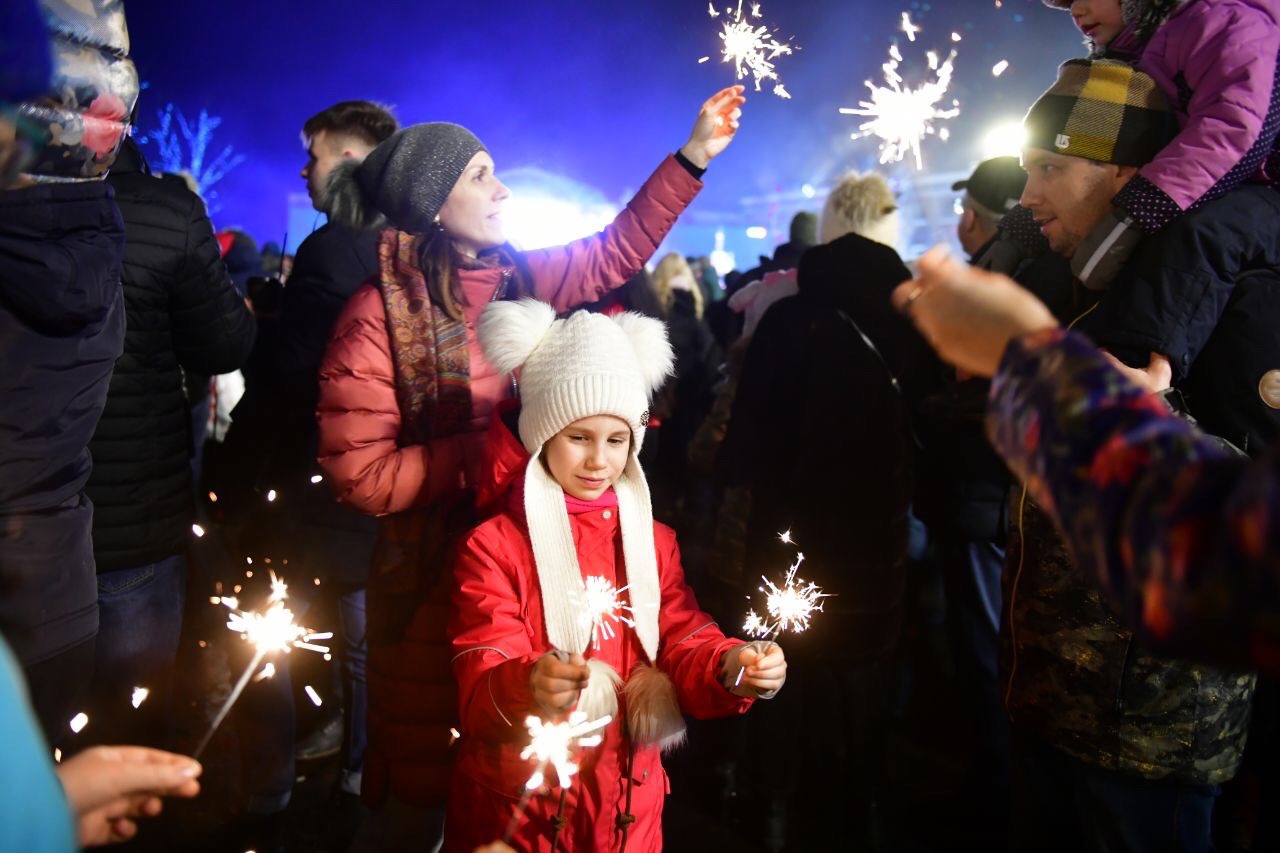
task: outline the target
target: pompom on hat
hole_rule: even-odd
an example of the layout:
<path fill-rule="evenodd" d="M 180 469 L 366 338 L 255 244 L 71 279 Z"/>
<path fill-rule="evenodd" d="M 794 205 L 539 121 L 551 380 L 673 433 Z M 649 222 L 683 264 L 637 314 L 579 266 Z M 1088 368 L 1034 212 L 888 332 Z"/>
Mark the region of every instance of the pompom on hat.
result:
<path fill-rule="evenodd" d="M 591 620 L 582 616 L 585 589 L 562 488 L 546 469 L 541 458 L 544 444 L 564 428 L 582 418 L 611 414 L 627 423 L 632 436 L 629 459 L 622 475 L 614 482 L 635 631 L 650 663 L 656 663 L 659 647 L 658 613 L 661 600 L 650 494 L 638 457 L 647 421 L 650 396 L 672 373 L 675 359 L 662 322 L 629 312 L 613 317 L 581 311 L 559 320 L 551 306 L 532 299 L 492 303 L 482 313 L 476 331 L 486 359 L 503 374 L 517 373 L 522 406 L 518 426 L 521 441 L 531 455 L 526 471 L 524 498 L 526 517 L 542 595 L 548 637 L 557 650 L 585 654 L 591 641 Z M 675 743 L 680 718 L 648 708 L 628 708 L 628 715 L 661 718 L 660 724 L 632 725 L 632 731 L 650 730 L 655 744 Z M 609 705 L 593 699 L 585 710 L 592 718 L 611 711 Z M 583 695 L 607 693 L 617 707 L 613 691 L 589 690 Z"/>

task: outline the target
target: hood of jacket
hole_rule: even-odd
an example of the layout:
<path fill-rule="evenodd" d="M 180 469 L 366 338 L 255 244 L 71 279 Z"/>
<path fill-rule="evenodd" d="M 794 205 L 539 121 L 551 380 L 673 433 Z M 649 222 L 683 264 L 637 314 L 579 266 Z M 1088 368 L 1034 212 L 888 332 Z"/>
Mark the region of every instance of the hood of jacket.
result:
<path fill-rule="evenodd" d="M 504 509 L 504 499 L 523 478 L 530 456 L 520 440 L 517 427 L 520 410 L 519 400 L 505 400 L 499 403 L 493 414 L 485 442 L 485 460 L 477 487 L 477 509 L 480 520 L 487 518 Z"/>
<path fill-rule="evenodd" d="M 0 298 L 20 322 L 46 335 L 71 335 L 102 322 L 121 294 L 121 272 L 124 250 L 124 229 L 111 186 L 103 182 L 44 184 L 0 193 Z"/>
<path fill-rule="evenodd" d="M 806 302 L 824 307 L 842 310 L 855 316 L 865 315 L 868 307 L 873 308 L 872 315 L 883 314 L 879 309 L 888 307 L 887 293 L 911 276 L 895 249 L 852 232 L 829 243 L 811 249 L 803 256 L 798 277 L 799 297 Z"/>

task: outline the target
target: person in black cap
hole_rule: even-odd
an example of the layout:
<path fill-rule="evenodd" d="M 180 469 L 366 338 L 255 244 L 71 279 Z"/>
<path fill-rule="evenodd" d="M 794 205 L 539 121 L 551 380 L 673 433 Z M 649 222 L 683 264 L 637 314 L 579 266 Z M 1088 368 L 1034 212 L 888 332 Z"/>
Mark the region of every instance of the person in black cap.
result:
<path fill-rule="evenodd" d="M 997 236 L 1000 223 L 1006 213 L 1017 205 L 1026 182 L 1026 175 L 1015 156 L 1003 156 L 986 160 L 979 164 L 968 179 L 952 184 L 953 191 L 965 191 L 960 203 L 962 210 L 957 227 L 957 237 L 964 251 L 973 259 L 982 254 Z"/>

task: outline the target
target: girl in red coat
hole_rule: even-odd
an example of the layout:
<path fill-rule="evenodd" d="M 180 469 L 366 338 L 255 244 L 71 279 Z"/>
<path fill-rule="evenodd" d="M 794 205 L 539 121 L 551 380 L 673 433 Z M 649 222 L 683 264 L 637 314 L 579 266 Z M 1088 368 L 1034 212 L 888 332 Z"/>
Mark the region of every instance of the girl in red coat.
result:
<path fill-rule="evenodd" d="M 597 235 L 549 249 L 519 252 L 506 243 L 500 216 L 509 192 L 496 176 L 493 158 L 478 138 L 461 126 L 438 122 L 408 126 L 382 142 L 362 161 L 348 160 L 333 170 L 327 188 L 331 220 L 352 227 L 379 227 L 378 274 L 353 295 L 336 322 L 318 377 L 318 453 L 327 483 L 344 503 L 381 519 L 368 587 L 368 743 L 361 787 L 385 849 L 431 849 L 436 840 L 448 785 L 455 706 L 444 628 L 448 595 L 447 558 L 454 535 L 474 526 L 473 493 L 483 466 L 484 436 L 494 407 L 510 393 L 510 386 L 484 358 L 475 336 L 480 311 L 490 302 L 532 295 L 565 310 L 601 297 L 639 271 L 701 186 L 702 170 L 733 140 L 744 101 L 741 87 L 729 87 L 703 104 L 688 142 L 663 162 L 609 227 Z"/>
<path fill-rule="evenodd" d="M 745 712 L 756 698 L 772 696 L 783 683 L 787 666 L 781 649 L 729 640 L 700 608 L 685 581 L 673 531 L 653 521 L 648 487 L 638 460 L 650 394 L 671 372 L 672 354 L 661 322 L 629 313 L 611 318 L 582 311 L 557 321 L 553 307 L 533 300 L 493 304 L 482 314 L 478 336 L 487 358 L 502 374 L 518 371 L 522 406 L 514 432 L 508 418 L 496 418 L 490 433 L 491 476 L 485 497 L 499 501 L 497 513 L 467 537 L 456 560 L 449 628 L 462 725 L 446 820 L 446 851 L 469 851 L 501 834 L 515 812 L 532 766 L 519 755 L 529 738 L 524 720 L 533 715 L 552 722 L 577 709 L 593 720 L 611 715 L 602 745 L 579 753 L 580 771 L 566 790 L 554 783 L 532 798 L 518 823 L 513 842 L 520 850 L 660 850 L 661 813 L 667 785 L 659 754 L 684 740 L 683 712 L 703 719 Z M 593 608 L 589 592 L 617 591 L 626 606 L 610 614 Z"/>

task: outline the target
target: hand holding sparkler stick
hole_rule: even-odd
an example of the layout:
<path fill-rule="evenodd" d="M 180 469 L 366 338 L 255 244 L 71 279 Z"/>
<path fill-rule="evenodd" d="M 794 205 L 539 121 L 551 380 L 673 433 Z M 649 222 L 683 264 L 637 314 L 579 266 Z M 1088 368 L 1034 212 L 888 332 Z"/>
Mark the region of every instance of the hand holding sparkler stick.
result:
<path fill-rule="evenodd" d="M 767 659 L 771 650 L 776 648 L 774 642 L 782 632 L 801 633 L 809 627 L 813 614 L 822 609 L 822 599 L 829 597 L 815 584 L 796 577 L 797 572 L 804 559 L 803 553 L 797 553 L 796 560 L 788 569 L 781 587 L 762 577 L 765 585 L 759 590 L 766 593 L 766 613 L 771 621 L 767 621 L 751 609 L 743 625 L 743 630 L 746 634 L 762 639 L 767 638 L 768 644 L 762 654 Z M 740 685 L 748 664 L 743 662 L 733 683 L 736 690 Z M 783 543 L 793 544 L 789 530 L 778 536 Z M 739 649 L 739 660 L 745 651 L 745 646 Z M 785 677 L 785 661 L 783 661 L 783 677 Z"/>
<path fill-rule="evenodd" d="M 535 702 L 549 714 L 560 715 L 567 713 L 578 701 L 580 694 L 588 684 L 590 673 L 582 654 L 566 655 L 562 652 L 551 652 L 538 659 L 533 666 L 530 677 L 530 685 Z"/>
<path fill-rule="evenodd" d="M 720 90 L 702 105 L 689 138 L 680 151 L 689 161 L 699 168 L 705 169 L 713 159 L 725 150 L 736 134 L 742 113 L 740 108 L 747 101 L 743 94 L 745 87 L 736 85 Z"/>

